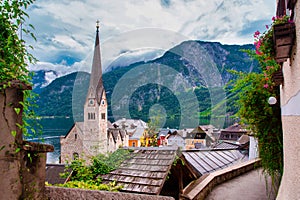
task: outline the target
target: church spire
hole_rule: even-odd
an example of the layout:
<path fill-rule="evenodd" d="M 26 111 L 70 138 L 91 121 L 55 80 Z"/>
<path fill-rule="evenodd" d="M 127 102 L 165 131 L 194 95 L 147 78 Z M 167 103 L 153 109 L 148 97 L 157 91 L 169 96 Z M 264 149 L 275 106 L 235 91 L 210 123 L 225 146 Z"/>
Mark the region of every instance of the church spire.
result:
<path fill-rule="evenodd" d="M 92 65 L 91 75 L 90 79 L 90 83 L 88 93 L 88 97 L 95 96 L 95 97 L 100 104 L 101 97 L 104 90 L 102 78 L 102 74 L 101 55 L 99 37 L 99 22 L 97 19 L 96 26 L 96 34 L 95 43 L 93 60 Z"/>

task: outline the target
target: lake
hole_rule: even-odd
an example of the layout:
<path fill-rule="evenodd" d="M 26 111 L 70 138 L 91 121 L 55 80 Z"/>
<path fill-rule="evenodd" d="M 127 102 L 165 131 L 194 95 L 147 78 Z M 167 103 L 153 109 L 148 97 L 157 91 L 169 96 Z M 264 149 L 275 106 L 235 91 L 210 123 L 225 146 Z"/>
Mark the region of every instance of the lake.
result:
<path fill-rule="evenodd" d="M 47 118 L 43 118 L 37 121 L 42 125 L 42 134 L 39 136 L 35 136 L 28 138 L 25 139 L 29 141 L 30 141 L 43 143 L 53 145 L 54 147 L 54 152 L 48 153 L 47 154 L 47 163 L 59 163 L 60 149 L 60 136 L 65 136 L 69 130 L 70 130 L 74 123 L 73 118 L 63 117 L 51 117 Z"/>
<path fill-rule="evenodd" d="M 36 136 L 32 138 L 28 138 L 25 140 L 36 142 L 44 143 L 49 144 L 54 146 L 54 152 L 48 153 L 47 156 L 47 163 L 59 163 L 60 149 L 60 136 L 65 136 L 71 128 L 73 126 L 74 122 L 72 117 L 51 117 L 45 118 L 45 117 L 38 121 L 42 126 L 42 133 L 39 137 L 37 136 Z M 235 121 L 236 120 L 230 118 L 226 118 L 225 123 L 226 127 L 234 123 Z M 202 124 L 210 124 L 211 121 L 208 119 L 201 119 Z"/>

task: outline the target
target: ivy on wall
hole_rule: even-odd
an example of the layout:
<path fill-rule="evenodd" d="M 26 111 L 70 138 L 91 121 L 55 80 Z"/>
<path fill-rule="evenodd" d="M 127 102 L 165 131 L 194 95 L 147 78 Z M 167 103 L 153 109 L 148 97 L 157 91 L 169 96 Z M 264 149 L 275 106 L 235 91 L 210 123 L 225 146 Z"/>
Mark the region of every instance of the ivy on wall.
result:
<path fill-rule="evenodd" d="M 25 19 L 29 17 L 27 13 L 24 11 L 34 0 L 4 0 L 0 2 L 0 63 L 0 83 L 7 82 L 14 80 L 19 80 L 25 83 L 30 83 L 30 79 L 29 72 L 27 68 L 28 64 L 36 61 L 34 57 L 29 53 L 28 48 L 34 48 L 31 46 L 26 46 L 24 40 L 19 36 L 23 33 L 30 36 L 35 39 L 35 37 L 32 31 L 33 30 L 33 26 L 29 24 L 26 24 Z"/>
<path fill-rule="evenodd" d="M 28 69 L 28 64 L 33 64 L 37 61 L 29 51 L 29 50 L 34 48 L 30 45 L 26 45 L 26 42 L 22 38 L 22 34 L 30 37 L 36 39 L 33 33 L 34 28 L 31 24 L 27 24 L 26 21 L 29 17 L 25 11 L 35 0 L 2 0 L 0 3 L 0 70 L 0 84 L 1 82 L 0 90 L 10 87 L 13 80 L 27 85 L 31 85 L 31 74 Z M 22 131 L 23 135 L 28 136 L 37 134 L 36 130 L 35 130 L 30 127 L 28 122 L 30 118 L 34 118 L 36 117 L 33 109 L 36 96 L 32 91 L 24 90 L 24 102 L 18 102 L 22 105 L 24 112 L 20 113 L 17 109 L 15 113 L 23 115 L 23 124 L 17 124 Z M 35 123 L 36 128 L 40 126 Z"/>
<path fill-rule="evenodd" d="M 234 82 L 230 83 L 233 92 L 239 92 L 239 97 L 237 104 L 239 108 L 238 115 L 246 125 L 247 123 L 258 140 L 259 146 L 259 155 L 262 160 L 262 165 L 265 171 L 272 177 L 273 181 L 277 180 L 278 176 L 280 178 L 283 172 L 283 139 L 281 118 L 280 97 L 280 93 L 279 86 L 276 85 L 272 77 L 273 77 L 274 73 L 281 69 L 281 66 L 275 61 L 273 38 L 273 26 L 287 21 L 289 17 L 283 16 L 285 17 L 273 17 L 273 22 L 270 26 L 266 26 L 267 30 L 262 34 L 257 30 L 254 35 L 256 50 L 254 51 L 246 51 L 252 58 L 258 61 L 261 68 L 261 73 L 251 73 L 247 74 L 239 72 L 234 72 L 239 78 Z M 277 101 L 274 105 L 270 105 L 267 100 L 271 97 L 275 97 Z"/>

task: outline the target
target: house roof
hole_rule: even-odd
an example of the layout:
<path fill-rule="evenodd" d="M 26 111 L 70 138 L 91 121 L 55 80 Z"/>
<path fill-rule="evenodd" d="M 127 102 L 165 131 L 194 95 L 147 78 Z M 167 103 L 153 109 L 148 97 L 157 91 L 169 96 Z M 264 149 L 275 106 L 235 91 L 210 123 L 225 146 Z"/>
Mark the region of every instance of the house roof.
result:
<path fill-rule="evenodd" d="M 45 181 L 51 184 L 63 184 L 68 179 L 66 178 L 62 178 L 60 175 L 60 173 L 64 173 L 65 171 L 65 165 L 63 164 L 46 164 L 46 177 Z M 72 172 L 71 171 L 70 169 L 66 171 L 68 171 L 68 172 Z"/>
<path fill-rule="evenodd" d="M 238 144 L 233 143 L 235 142 L 224 141 L 220 141 L 212 147 L 214 148 L 212 149 L 218 150 L 216 149 L 221 150 L 228 150 L 233 149 L 237 149 L 241 146 Z"/>
<path fill-rule="evenodd" d="M 177 148 L 171 147 L 164 147 L 162 148 L 154 147 L 146 148 L 133 148 L 130 158 L 125 160 L 118 169 L 113 171 L 108 174 L 102 176 L 103 183 L 108 183 L 112 181 L 116 181 L 117 185 L 123 185 L 122 191 L 129 192 L 151 194 L 159 195 L 161 191 L 169 171 L 174 161 L 176 156 Z"/>
<path fill-rule="evenodd" d="M 168 134 L 166 137 L 166 139 L 178 139 L 176 140 L 180 139 L 178 140 L 184 140 L 184 139 L 181 135 L 177 134 L 173 135 L 174 134 Z"/>
<path fill-rule="evenodd" d="M 245 144 L 249 142 L 250 142 L 250 140 L 249 136 L 244 134 L 244 135 L 241 136 L 238 140 L 239 143 L 241 144 Z"/>
<path fill-rule="evenodd" d="M 130 139 L 140 139 L 140 137 L 142 137 L 144 132 L 147 127 L 147 125 L 144 121 L 140 120 L 132 119 L 125 119 L 125 118 L 118 120 L 113 124 L 117 125 L 120 129 L 126 130 L 126 131 L 130 137 Z"/>
<path fill-rule="evenodd" d="M 168 136 L 166 135 L 171 134 L 171 130 L 169 129 L 160 129 L 158 133 L 158 136 Z"/>
<path fill-rule="evenodd" d="M 116 123 L 119 127 L 127 130 L 128 129 L 135 129 L 136 127 L 140 127 L 147 128 L 147 123 L 139 119 L 129 119 L 123 118 L 121 119 L 120 119 L 114 122 L 115 125 Z"/>
<path fill-rule="evenodd" d="M 139 139 L 144 135 L 142 134 L 146 131 L 145 130 L 144 128 L 137 128 L 133 131 L 135 132 L 131 132 L 133 133 L 130 137 L 130 139 Z"/>
<path fill-rule="evenodd" d="M 124 139 L 126 135 L 126 131 L 118 128 L 109 128 L 107 132 L 109 138 L 110 133 L 111 134 L 114 141 L 116 143 L 118 139 L 118 136 L 120 136 L 122 141 L 124 141 Z"/>
<path fill-rule="evenodd" d="M 228 127 L 228 128 L 221 130 L 221 134 L 223 132 L 240 132 L 247 133 L 247 130 L 243 128 L 240 124 L 234 123 L 236 124 L 232 124 L 234 125 Z"/>
<path fill-rule="evenodd" d="M 238 162 L 241 162 L 248 158 L 238 150 L 233 150 L 203 151 L 200 150 L 196 151 L 183 151 L 182 154 L 186 162 L 195 172 L 199 177 L 202 175 L 225 168 Z"/>

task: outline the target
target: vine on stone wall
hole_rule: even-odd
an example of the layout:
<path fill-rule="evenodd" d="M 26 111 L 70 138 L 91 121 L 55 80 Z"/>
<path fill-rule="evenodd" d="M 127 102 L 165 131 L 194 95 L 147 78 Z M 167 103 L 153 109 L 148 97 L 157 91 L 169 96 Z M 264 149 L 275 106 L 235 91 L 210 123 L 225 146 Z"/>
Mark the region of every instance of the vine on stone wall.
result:
<path fill-rule="evenodd" d="M 26 21 L 29 17 L 25 11 L 35 0 L 4 0 L 0 2 L 0 77 L 0 84 L 1 82 L 0 91 L 11 86 L 12 82 L 19 81 L 24 84 L 31 85 L 31 79 L 32 75 L 28 69 L 28 64 L 33 64 L 37 61 L 34 57 L 28 50 L 34 48 L 30 45 L 26 45 L 26 42 L 21 38 L 22 34 L 26 35 L 34 39 L 36 39 L 33 33 L 34 28 L 31 24 L 27 24 Z M 37 96 L 30 90 L 24 90 L 24 101 L 19 102 L 23 108 L 24 112 L 16 111 L 17 114 L 23 114 L 23 124 L 16 124 L 22 131 L 25 136 L 33 135 L 37 135 L 36 130 L 28 126 L 30 118 L 36 118 L 33 107 L 36 107 L 34 103 Z"/>

